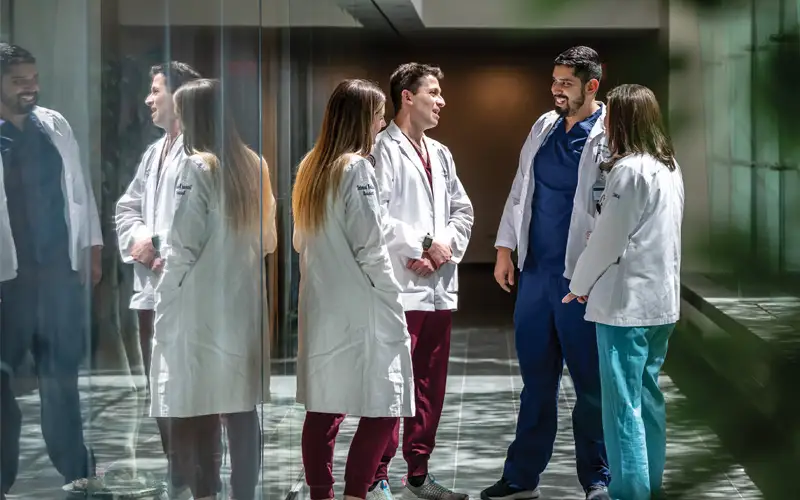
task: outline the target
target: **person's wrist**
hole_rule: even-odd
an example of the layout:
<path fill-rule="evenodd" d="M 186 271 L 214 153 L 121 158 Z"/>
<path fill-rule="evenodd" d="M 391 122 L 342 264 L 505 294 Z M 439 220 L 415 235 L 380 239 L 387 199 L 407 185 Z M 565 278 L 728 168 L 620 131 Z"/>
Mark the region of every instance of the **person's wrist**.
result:
<path fill-rule="evenodd" d="M 423 252 L 425 252 L 429 251 L 433 243 L 433 239 L 431 235 L 429 233 L 424 236 L 424 237 L 422 241 L 422 246 Z"/>

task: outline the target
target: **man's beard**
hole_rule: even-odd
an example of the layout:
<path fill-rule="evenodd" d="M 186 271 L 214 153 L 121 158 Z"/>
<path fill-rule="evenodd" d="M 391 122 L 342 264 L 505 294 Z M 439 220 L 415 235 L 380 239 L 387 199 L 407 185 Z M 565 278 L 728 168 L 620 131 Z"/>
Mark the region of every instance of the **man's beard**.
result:
<path fill-rule="evenodd" d="M 565 117 L 574 116 L 578 111 L 585 103 L 585 93 L 582 89 L 580 96 L 573 101 L 568 98 L 570 97 L 564 96 L 567 102 L 566 103 L 565 108 L 561 108 L 556 105 L 555 110 L 561 117 Z"/>
<path fill-rule="evenodd" d="M 37 104 L 38 102 L 38 93 L 29 93 L 25 94 L 19 94 L 15 96 L 10 96 L 3 94 L 0 99 L 5 107 L 13 113 L 17 115 L 22 115 L 30 113 Z M 29 102 L 23 102 L 21 98 L 24 96 L 31 96 L 34 98 Z"/>

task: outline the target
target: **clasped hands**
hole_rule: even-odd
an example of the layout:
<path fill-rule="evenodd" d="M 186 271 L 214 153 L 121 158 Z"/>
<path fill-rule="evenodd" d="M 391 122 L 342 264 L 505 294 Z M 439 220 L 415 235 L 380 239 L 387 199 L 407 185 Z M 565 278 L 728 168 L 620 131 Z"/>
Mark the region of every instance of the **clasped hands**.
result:
<path fill-rule="evenodd" d="M 429 249 L 425 251 L 420 259 L 409 259 L 406 267 L 420 276 L 425 277 L 429 276 L 452 258 L 452 251 L 450 247 L 434 240 Z"/>
<path fill-rule="evenodd" d="M 149 269 L 155 273 L 159 273 L 163 270 L 164 264 L 164 259 L 158 256 L 150 238 L 148 238 L 135 242 L 131 250 L 131 255 L 134 260 L 149 268 Z"/>

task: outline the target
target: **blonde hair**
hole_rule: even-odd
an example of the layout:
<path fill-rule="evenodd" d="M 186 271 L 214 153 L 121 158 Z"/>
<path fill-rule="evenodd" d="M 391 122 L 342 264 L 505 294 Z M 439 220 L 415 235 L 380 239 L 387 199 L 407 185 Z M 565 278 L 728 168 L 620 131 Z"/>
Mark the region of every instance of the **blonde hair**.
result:
<path fill-rule="evenodd" d="M 292 196 L 292 208 L 296 228 L 307 233 L 313 233 L 323 224 L 326 214 L 326 204 L 328 194 L 338 189 L 342 173 L 353 154 L 367 156 L 373 147 L 372 125 L 376 115 L 385 103 L 385 96 L 378 86 L 368 80 L 350 79 L 340 83 L 333 92 L 327 104 L 319 137 L 315 145 L 300 163 Z"/>
<path fill-rule="evenodd" d="M 261 207 L 263 159 L 243 143 L 228 112 L 224 107 L 220 81 L 212 79 L 197 79 L 184 84 L 174 93 L 176 111 L 182 123 L 186 154 L 198 154 L 212 169 L 221 171 L 223 196 L 227 216 L 236 230 L 246 230 L 260 227 Z M 267 177 L 263 182 L 270 182 Z"/>

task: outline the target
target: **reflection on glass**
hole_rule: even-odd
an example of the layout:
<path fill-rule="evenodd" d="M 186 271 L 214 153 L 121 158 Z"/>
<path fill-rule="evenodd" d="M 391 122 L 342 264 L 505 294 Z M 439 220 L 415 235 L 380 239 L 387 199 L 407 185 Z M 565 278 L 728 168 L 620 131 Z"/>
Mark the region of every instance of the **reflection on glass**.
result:
<path fill-rule="evenodd" d="M 260 466 L 261 438 L 256 406 L 261 400 L 261 341 L 263 333 L 262 310 L 264 303 L 263 257 L 275 249 L 274 221 L 262 217 L 261 178 L 269 175 L 263 159 L 242 143 L 222 98 L 220 81 L 203 79 L 186 83 L 175 92 L 175 110 L 180 121 L 187 158 L 164 173 L 163 189 L 172 191 L 158 207 L 166 213 L 160 257 L 156 257 L 151 267 L 160 276 L 155 289 L 155 330 L 151 371 L 152 401 L 150 407 L 151 416 L 168 419 L 171 436 L 171 454 L 181 477 L 187 482 L 195 498 L 213 497 L 219 489 L 218 433 L 221 417 L 226 425 L 232 471 L 231 490 L 234 498 L 253 498 Z M 267 181 L 263 206 L 265 215 L 273 213 L 274 200 Z"/>
<path fill-rule="evenodd" d="M 128 1 L 56 1 L 43 19 L 34 15 L 42 2 L 0 1 L 0 38 L 33 50 L 33 55 L 3 45 L 2 76 L 0 195 L 0 325 L 2 368 L 2 498 L 60 498 L 66 490 L 113 490 L 134 498 L 232 496 L 236 498 L 283 498 L 297 482 L 300 471 L 298 413 L 294 400 L 295 315 L 291 292 L 296 293 L 295 255 L 276 246 L 285 233 L 293 165 L 277 151 L 291 137 L 290 116 L 276 105 L 279 93 L 293 93 L 296 83 L 282 80 L 281 69 L 289 47 L 279 42 L 289 3 L 262 17 L 268 24 L 241 25 L 241 15 L 258 20 L 262 1 L 214 2 L 219 8 L 203 9 L 201 27 L 186 22 L 187 12 L 164 0 L 146 0 L 133 9 Z M 180 122 L 173 100 L 178 89 L 203 75 L 209 91 L 185 89 Z M 184 201 L 203 199 L 208 217 L 192 218 L 203 211 Z"/>
<path fill-rule="evenodd" d="M 37 105 L 39 98 L 39 76 L 35 56 L 20 46 L 0 42 L 0 116 L 0 150 L 2 154 L 0 193 L 5 193 L 0 211 L 0 357 L 2 363 L 2 384 L 0 391 L 2 426 L 0 440 L 2 496 L 10 490 L 18 474 L 23 415 L 15 393 L 16 385 L 31 376 L 37 379 L 41 409 L 41 428 L 48 454 L 54 467 L 66 482 L 94 475 L 94 457 L 85 445 L 78 388 L 79 369 L 85 355 L 87 334 L 84 316 L 88 306 L 88 290 L 101 279 L 100 256 L 102 239 L 95 199 L 80 162 L 80 152 L 70 124 L 59 112 Z"/>
<path fill-rule="evenodd" d="M 154 314 L 156 299 L 155 288 L 165 261 L 159 246 L 171 222 L 175 198 L 175 170 L 181 168 L 187 157 L 181 125 L 174 111 L 173 92 L 185 83 L 200 78 L 200 74 L 186 63 L 173 61 L 165 64 L 154 65 L 149 73 L 152 82 L 144 104 L 151 113 L 152 123 L 164 132 L 163 136 L 148 146 L 143 155 L 134 177 L 116 207 L 116 229 L 122 262 L 133 265 L 134 279 L 130 308 L 137 312 L 143 373 L 146 379 L 143 387 L 147 392 L 140 405 L 145 406 L 150 395 L 150 375 Z M 158 431 L 169 466 L 169 490 L 174 495 L 188 488 L 187 480 L 181 476 L 174 460 L 175 448 L 171 445 L 169 421 L 163 418 L 157 418 Z M 141 421 L 134 415 L 133 436 L 137 436 Z M 136 463 L 130 464 L 132 473 Z"/>

